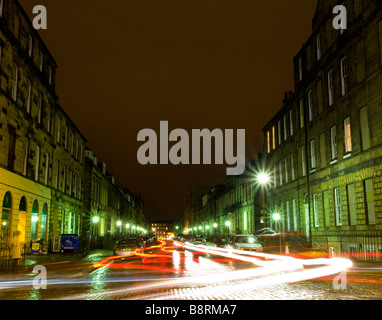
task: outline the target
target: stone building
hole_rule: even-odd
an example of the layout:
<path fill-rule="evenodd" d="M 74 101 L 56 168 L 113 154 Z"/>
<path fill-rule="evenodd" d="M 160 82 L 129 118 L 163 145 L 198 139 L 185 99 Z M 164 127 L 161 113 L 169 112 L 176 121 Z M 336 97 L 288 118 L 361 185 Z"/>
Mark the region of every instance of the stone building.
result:
<path fill-rule="evenodd" d="M 55 90 L 56 62 L 33 26 L 27 15 L 17 0 L 0 1 L 0 202 L 1 206 L 0 225 L 0 259 L 9 251 L 9 246 L 14 234 L 20 230 L 20 241 L 26 244 L 27 254 L 31 251 L 30 242 L 43 240 L 45 250 L 59 251 L 60 234 L 79 234 L 85 240 L 89 226 L 89 214 L 97 212 L 105 213 L 100 233 L 118 232 L 114 224 L 118 218 L 124 221 L 144 222 L 141 199 L 130 192 L 125 192 L 114 185 L 113 179 L 97 163 L 88 176 L 89 166 L 85 172 L 85 153 L 86 139 L 59 104 Z M 102 189 L 98 189 L 97 197 L 90 205 L 85 195 L 85 188 L 91 187 L 96 175 L 102 183 Z"/>
<path fill-rule="evenodd" d="M 84 230 L 89 231 L 93 237 L 108 237 L 136 233 L 137 228 L 147 228 L 147 226 L 142 218 L 142 201 L 140 197 L 130 192 L 124 190 L 115 183 L 114 178 L 107 172 L 105 163 L 99 163 L 97 158 L 92 151 L 88 149 L 85 153 L 85 174 L 84 197 Z"/>
<path fill-rule="evenodd" d="M 333 26 L 334 15 L 332 11 L 337 1 L 319 0 L 313 22 L 312 34 L 294 59 L 295 90 L 286 94 L 283 107 L 264 127 L 264 152 L 269 173 L 272 177 L 267 195 L 268 221 L 272 222 L 271 215 L 274 211 L 281 212 L 283 232 L 297 231 L 305 236 L 306 241 L 317 247 L 363 260 L 381 260 L 380 255 L 382 248 L 382 183 L 381 178 L 382 158 L 382 3 L 378 0 L 363 1 L 359 0 L 345 0 L 343 4 L 347 10 L 347 29 L 336 30 Z"/>
<path fill-rule="evenodd" d="M 73 177 L 77 177 L 78 181 L 83 177 L 83 165 L 79 164 L 80 153 L 79 148 L 83 148 L 85 140 L 58 105 L 55 90 L 55 82 L 56 62 L 34 28 L 26 13 L 17 1 L 1 1 L 0 12 L 0 106 L 1 110 L 0 123 L 0 196 L 2 203 L 1 230 L 2 245 L 6 247 L 16 230 L 21 232 L 21 241 L 28 244 L 31 240 L 44 239 L 46 244 L 56 232 L 61 231 L 59 226 L 62 222 L 59 211 L 67 210 L 57 204 L 60 197 L 56 191 L 61 189 L 63 194 L 67 194 L 66 184 L 69 183 L 69 168 L 73 168 Z M 65 155 L 70 149 L 69 135 L 74 133 L 77 159 Z M 81 214 L 82 204 L 78 202 L 68 210 L 76 214 Z M 62 168 L 58 171 L 56 159 L 61 159 L 62 166 L 67 166 L 68 171 L 63 173 Z M 66 141 L 65 152 L 60 138 L 64 133 Z M 75 201 L 76 197 L 68 193 L 69 201 Z M 56 123 L 57 118 L 63 119 L 62 126 Z M 76 196 L 82 191 L 75 191 Z M 64 174 L 65 178 L 59 175 Z"/>
<path fill-rule="evenodd" d="M 217 235 L 228 234 L 253 234 L 262 227 L 261 218 L 261 201 L 262 203 L 261 190 L 256 181 L 256 175 L 260 172 L 259 167 L 260 160 L 252 160 L 247 163 L 245 173 L 241 176 L 231 176 L 226 178 L 224 184 L 201 190 L 199 189 L 189 194 L 192 201 L 187 202 L 187 216 L 192 218 L 185 222 L 188 226 L 187 230 L 189 234 Z"/>

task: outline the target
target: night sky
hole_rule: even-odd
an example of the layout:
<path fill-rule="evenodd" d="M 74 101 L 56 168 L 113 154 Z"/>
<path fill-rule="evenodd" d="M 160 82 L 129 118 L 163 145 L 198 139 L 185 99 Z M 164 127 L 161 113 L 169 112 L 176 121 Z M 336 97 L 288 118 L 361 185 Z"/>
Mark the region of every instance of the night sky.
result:
<path fill-rule="evenodd" d="M 203 165 L 175 166 L 171 165 L 143 166 L 137 162 L 137 152 L 142 143 L 136 141 L 140 129 L 151 128 L 159 133 L 159 121 L 168 120 L 170 131 L 180 127 L 191 133 L 191 129 L 246 129 L 246 159 L 254 158 L 261 152 L 262 136 L 261 129 L 282 106 L 285 91 L 293 89 L 293 58 L 310 35 L 317 0 L 278 0 L 270 1 L 248 0 L 56 0 L 19 0 L 30 16 L 35 5 L 45 5 L 48 12 L 48 30 L 38 31 L 58 64 L 56 89 L 61 105 L 87 139 L 89 148 L 93 150 L 100 160 L 107 163 L 107 170 L 123 185 L 172 216 L 183 209 L 183 201 L 192 186 L 212 186 L 224 182 L 227 165 Z"/>

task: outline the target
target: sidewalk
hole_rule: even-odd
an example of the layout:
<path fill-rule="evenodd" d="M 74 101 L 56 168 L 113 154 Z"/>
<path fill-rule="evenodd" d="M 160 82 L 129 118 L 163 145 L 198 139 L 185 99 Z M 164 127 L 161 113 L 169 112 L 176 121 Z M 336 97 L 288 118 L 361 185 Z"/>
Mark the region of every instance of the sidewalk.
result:
<path fill-rule="evenodd" d="M 25 268 L 19 272 L 32 271 L 35 265 L 42 265 L 58 263 L 70 261 L 79 261 L 79 260 L 91 262 L 95 262 L 100 261 L 107 257 L 112 256 L 113 252 L 112 250 L 95 249 L 89 252 L 89 254 L 71 253 L 52 253 L 35 255 L 31 254 L 32 255 L 26 255 L 25 260 Z"/>

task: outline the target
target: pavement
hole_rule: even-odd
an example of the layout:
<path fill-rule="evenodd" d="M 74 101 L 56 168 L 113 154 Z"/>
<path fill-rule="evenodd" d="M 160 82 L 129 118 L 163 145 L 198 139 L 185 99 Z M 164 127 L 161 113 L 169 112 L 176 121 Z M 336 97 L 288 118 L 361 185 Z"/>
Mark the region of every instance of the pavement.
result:
<path fill-rule="evenodd" d="M 38 265 L 57 264 L 65 262 L 95 262 L 103 260 L 105 258 L 113 255 L 113 250 L 97 249 L 89 252 L 89 254 L 73 253 L 58 253 L 36 254 L 25 255 L 25 268 L 19 270 L 15 273 L 28 273 L 32 272 L 33 268 Z M 14 273 L 15 271 L 10 271 Z"/>

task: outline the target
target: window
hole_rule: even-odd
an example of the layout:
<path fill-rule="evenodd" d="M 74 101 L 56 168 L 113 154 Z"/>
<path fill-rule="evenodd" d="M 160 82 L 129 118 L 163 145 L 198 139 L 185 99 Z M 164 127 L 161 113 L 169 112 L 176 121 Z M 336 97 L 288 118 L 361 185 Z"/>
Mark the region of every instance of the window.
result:
<path fill-rule="evenodd" d="M 348 203 L 349 219 L 349 224 L 352 225 L 356 225 L 357 223 L 357 210 L 356 205 L 357 207 L 356 200 L 357 200 L 355 190 L 355 185 L 353 184 L 351 184 L 347 186 L 347 199 Z"/>
<path fill-rule="evenodd" d="M 272 128 L 272 149 L 274 150 L 276 147 L 276 130 L 274 125 Z"/>
<path fill-rule="evenodd" d="M 274 164 L 273 168 L 273 172 L 274 188 L 278 187 L 277 186 L 277 169 L 276 164 Z"/>
<path fill-rule="evenodd" d="M 48 78 L 49 84 L 52 84 L 52 79 L 53 73 L 52 68 L 53 67 L 49 66 L 49 71 Z"/>
<path fill-rule="evenodd" d="M 3 15 L 4 0 L 0 0 L 0 17 L 4 16 Z"/>
<path fill-rule="evenodd" d="M 328 74 L 328 92 L 329 106 L 332 106 L 334 102 L 334 85 L 333 80 L 334 72 L 332 69 Z"/>
<path fill-rule="evenodd" d="M 17 64 L 15 62 L 13 65 L 12 88 L 12 99 L 15 101 L 17 101 L 18 87 L 18 72 L 19 68 Z"/>
<path fill-rule="evenodd" d="M 283 172 L 282 161 L 279 161 L 279 174 L 280 186 L 284 185 L 283 184 Z"/>
<path fill-rule="evenodd" d="M 30 80 L 27 80 L 28 95 L 27 100 L 26 109 L 27 113 L 31 114 L 31 109 L 32 93 L 32 85 Z"/>
<path fill-rule="evenodd" d="M 313 194 L 313 209 L 314 223 L 315 227 L 319 227 L 319 215 L 318 202 L 318 194 Z"/>
<path fill-rule="evenodd" d="M 371 147 L 370 136 L 370 131 L 368 117 L 368 111 L 366 106 L 361 109 L 359 113 L 360 123 L 361 143 L 361 147 L 363 151 L 368 149 Z"/>
<path fill-rule="evenodd" d="M 341 201 L 341 192 L 340 188 L 336 188 L 334 191 L 335 203 L 336 226 L 342 226 L 342 218 Z"/>
<path fill-rule="evenodd" d="M 337 158 L 337 148 L 336 131 L 336 126 L 334 126 L 330 129 L 331 145 L 331 160 L 336 160 Z"/>
<path fill-rule="evenodd" d="M 342 96 L 343 96 L 347 93 L 348 89 L 348 81 L 347 62 L 347 57 L 345 57 L 341 60 L 340 64 L 341 70 L 341 86 Z"/>
<path fill-rule="evenodd" d="M 293 131 L 294 127 L 293 129 L 293 109 L 291 109 L 289 113 L 290 130 L 290 136 L 293 136 L 294 132 Z"/>
<path fill-rule="evenodd" d="M 293 219 L 294 231 L 297 231 L 298 227 L 297 220 L 297 200 L 295 199 L 293 199 L 292 203 L 293 215 Z"/>
<path fill-rule="evenodd" d="M 285 114 L 283 117 L 283 125 L 284 129 L 283 127 L 284 135 L 284 141 L 288 140 L 287 139 L 287 117 Z"/>
<path fill-rule="evenodd" d="M 49 177 L 49 160 L 50 156 L 49 153 L 45 153 L 45 185 L 48 185 Z"/>
<path fill-rule="evenodd" d="M 320 136 L 320 154 L 321 168 L 327 167 L 326 166 L 326 150 L 325 139 L 325 135 L 323 132 Z"/>
<path fill-rule="evenodd" d="M 83 161 L 83 146 L 84 145 L 80 144 L 80 159 L 79 160 L 81 164 Z"/>
<path fill-rule="evenodd" d="M 316 37 L 316 47 L 317 61 L 319 61 L 321 57 L 321 37 L 319 33 Z"/>
<path fill-rule="evenodd" d="M 33 39 L 31 35 L 29 35 L 28 48 L 28 54 L 31 58 L 32 57 L 33 49 Z"/>
<path fill-rule="evenodd" d="M 61 119 L 62 118 L 58 117 L 57 132 L 57 143 L 60 143 L 61 127 Z"/>
<path fill-rule="evenodd" d="M 57 189 L 59 188 L 59 184 L 60 168 L 60 162 L 61 161 L 57 160 L 56 178 L 55 187 Z"/>
<path fill-rule="evenodd" d="M 304 126 L 304 103 L 302 98 L 299 103 L 300 117 L 300 128 L 303 128 Z"/>
<path fill-rule="evenodd" d="M 82 200 L 82 179 L 81 176 L 79 180 L 78 193 L 78 199 L 81 200 Z"/>
<path fill-rule="evenodd" d="M 313 119 L 313 98 L 312 91 L 311 89 L 308 93 L 308 111 L 309 121 L 312 121 Z"/>
<path fill-rule="evenodd" d="M 287 223 L 287 232 L 290 232 L 291 230 L 291 226 L 290 211 L 290 202 L 288 201 L 286 201 L 286 207 Z"/>
<path fill-rule="evenodd" d="M 299 80 L 300 82 L 303 78 L 303 63 L 302 58 L 301 56 L 298 60 L 298 66 Z"/>
<path fill-rule="evenodd" d="M 40 146 L 38 145 L 37 144 L 36 149 L 35 160 L 36 158 L 35 165 L 35 181 L 39 181 L 39 176 L 40 160 Z"/>
<path fill-rule="evenodd" d="M 301 153 L 302 169 L 302 176 L 306 176 L 306 149 L 305 145 L 301 147 Z"/>
<path fill-rule="evenodd" d="M 41 72 L 43 71 L 44 57 L 43 53 L 41 51 L 40 53 L 40 64 L 39 68 Z"/>
<path fill-rule="evenodd" d="M 64 192 L 65 194 L 66 190 L 66 177 L 67 169 L 66 165 L 64 165 L 63 170 L 63 183 L 62 192 Z"/>
<path fill-rule="evenodd" d="M 282 141 L 281 132 L 281 120 L 279 120 L 278 123 L 278 143 L 280 146 Z"/>
<path fill-rule="evenodd" d="M 294 159 L 294 154 L 291 154 L 291 178 L 293 182 L 295 179 L 295 174 Z"/>
<path fill-rule="evenodd" d="M 373 179 L 369 179 L 364 181 L 364 191 L 365 197 L 366 217 L 366 223 L 369 224 L 375 224 L 376 222 L 375 207 L 374 194 Z"/>
<path fill-rule="evenodd" d="M 79 145 L 79 140 L 77 136 L 76 141 L 75 154 L 75 158 L 78 159 L 78 155 Z"/>
<path fill-rule="evenodd" d="M 345 152 L 347 154 L 352 152 L 352 143 L 351 132 L 351 128 L 350 117 L 349 117 L 344 120 L 344 134 Z"/>
<path fill-rule="evenodd" d="M 269 154 L 271 152 L 270 139 L 270 133 L 268 130 L 267 135 L 267 150 Z"/>
<path fill-rule="evenodd" d="M 50 134 L 51 128 L 51 106 L 49 103 L 48 108 L 47 123 L 47 130 Z"/>
<path fill-rule="evenodd" d="M 289 181 L 289 167 L 288 163 L 289 161 L 289 157 L 288 157 L 284 159 L 285 176 L 285 183 L 288 183 Z"/>
<path fill-rule="evenodd" d="M 27 176 L 28 170 L 29 151 L 29 140 L 26 136 L 24 139 L 24 153 L 23 170 L 23 175 L 26 176 Z"/>
<path fill-rule="evenodd" d="M 310 141 L 310 152 L 311 166 L 311 170 L 312 170 L 316 169 L 316 165 L 315 148 L 315 141 L 314 139 Z"/>
<path fill-rule="evenodd" d="M 42 104 L 43 98 L 41 93 L 39 91 L 38 96 L 38 123 L 41 124 L 42 120 Z"/>
<path fill-rule="evenodd" d="M 69 195 L 72 196 L 73 179 L 73 172 L 71 169 L 69 172 Z"/>
<path fill-rule="evenodd" d="M 11 125 L 8 129 L 9 134 L 8 149 L 8 166 L 9 170 L 14 171 L 15 167 L 16 153 L 16 140 L 17 142 L 16 128 L 12 126 Z"/>
<path fill-rule="evenodd" d="M 75 138 L 74 133 L 73 131 L 71 137 L 72 137 L 71 144 L 71 155 L 74 155 L 74 142 Z"/>
<path fill-rule="evenodd" d="M 64 144 L 66 151 L 68 147 L 68 127 L 66 124 L 65 129 L 65 139 Z"/>

